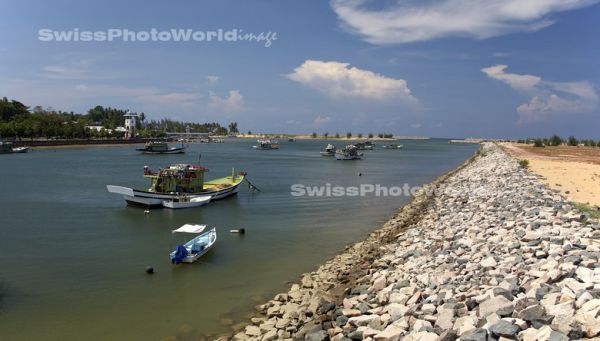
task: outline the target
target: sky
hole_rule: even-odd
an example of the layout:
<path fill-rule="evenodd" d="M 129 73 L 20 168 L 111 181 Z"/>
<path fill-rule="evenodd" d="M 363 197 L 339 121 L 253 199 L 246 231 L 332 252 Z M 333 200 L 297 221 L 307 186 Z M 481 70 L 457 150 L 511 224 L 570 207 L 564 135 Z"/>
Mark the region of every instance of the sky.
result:
<path fill-rule="evenodd" d="M 205 1 L 65 1 L 0 0 L 0 96 L 18 100 L 31 107 L 38 105 L 82 113 L 99 104 L 144 113 L 150 119 L 170 118 L 184 121 L 229 123 L 235 120 L 242 131 L 292 133 L 389 133 L 412 136 L 524 138 L 555 134 L 600 139 L 600 38 L 600 0 L 415 0 Z M 173 32 L 191 32 L 189 41 L 174 41 Z M 207 36 L 219 30 L 225 34 L 220 38 Z M 89 35 L 76 41 L 74 33 Z M 245 39 L 250 32 L 257 39 Z"/>

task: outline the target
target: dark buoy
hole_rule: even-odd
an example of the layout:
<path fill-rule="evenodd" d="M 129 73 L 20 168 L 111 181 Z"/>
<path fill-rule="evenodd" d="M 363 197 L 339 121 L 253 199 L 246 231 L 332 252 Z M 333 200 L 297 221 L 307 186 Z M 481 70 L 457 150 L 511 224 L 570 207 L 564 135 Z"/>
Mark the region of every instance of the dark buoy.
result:
<path fill-rule="evenodd" d="M 359 171 L 358 176 L 362 176 L 362 173 L 360 172 Z"/>
<path fill-rule="evenodd" d="M 154 268 L 151 266 L 147 266 L 145 270 L 146 274 L 153 274 L 154 272 Z"/>

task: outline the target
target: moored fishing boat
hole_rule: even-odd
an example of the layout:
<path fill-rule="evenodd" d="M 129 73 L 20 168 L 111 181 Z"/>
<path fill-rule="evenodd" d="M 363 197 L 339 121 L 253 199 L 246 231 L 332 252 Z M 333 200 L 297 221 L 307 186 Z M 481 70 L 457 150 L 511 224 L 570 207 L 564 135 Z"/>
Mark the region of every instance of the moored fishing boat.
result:
<path fill-rule="evenodd" d="M 193 263 L 210 250 L 216 242 L 217 237 L 216 228 L 213 228 L 207 232 L 201 233 L 207 225 L 185 225 L 180 228 L 172 231 L 174 233 L 191 233 L 193 234 L 202 233 L 184 244 L 177 246 L 170 254 L 170 259 L 173 264 L 188 263 Z"/>
<path fill-rule="evenodd" d="M 186 146 L 182 143 L 181 147 L 169 147 L 167 142 L 161 141 L 150 141 L 145 144 L 144 148 L 137 148 L 136 150 L 141 152 L 144 154 L 179 154 L 185 152 Z"/>
<path fill-rule="evenodd" d="M 403 149 L 403 145 L 397 144 L 390 144 L 388 145 L 384 145 L 383 148 L 386 149 Z"/>
<path fill-rule="evenodd" d="M 193 197 L 185 195 L 181 195 L 169 200 L 164 200 L 162 203 L 163 207 L 174 209 L 190 208 L 202 206 L 208 204 L 211 200 L 211 196 L 195 196 Z"/>
<path fill-rule="evenodd" d="M 328 144 L 322 152 L 321 150 L 320 154 L 323 156 L 334 156 L 336 151 L 336 147 L 334 145 L 330 144 Z"/>
<path fill-rule="evenodd" d="M 257 145 L 254 145 L 253 148 L 261 150 L 270 150 L 279 149 L 280 147 L 277 141 L 271 142 L 273 141 L 267 139 L 265 140 L 260 140 L 256 141 L 260 144 Z"/>
<path fill-rule="evenodd" d="M 150 186 L 147 190 L 127 188 L 122 186 L 106 185 L 109 192 L 122 195 L 129 204 L 148 206 L 163 206 L 163 201 L 171 201 L 183 195 L 192 197 L 203 196 L 211 196 L 211 200 L 219 200 L 236 194 L 241 183 L 245 178 L 246 173 L 242 172 L 238 174 L 232 171 L 232 175 L 208 181 L 204 181 L 204 173 L 208 170 L 202 166 L 185 164 L 175 164 L 161 169 L 157 172 L 152 172 L 146 165 L 144 168 L 144 177 L 150 180 Z"/>
<path fill-rule="evenodd" d="M 358 150 L 373 150 L 374 148 L 374 146 L 372 142 L 370 141 L 366 141 L 364 142 L 359 142 L 355 144 L 355 146 L 357 149 Z"/>
<path fill-rule="evenodd" d="M 18 147 L 13 147 L 13 143 L 12 142 L 8 142 L 0 141 L 0 154 L 21 153 L 27 153 L 29 149 L 30 148 L 26 146 Z"/>
<path fill-rule="evenodd" d="M 358 151 L 357 147 L 354 145 L 347 145 L 346 147 L 340 150 L 339 148 L 335 153 L 335 156 L 337 160 L 359 160 L 363 158 L 364 154 Z"/>

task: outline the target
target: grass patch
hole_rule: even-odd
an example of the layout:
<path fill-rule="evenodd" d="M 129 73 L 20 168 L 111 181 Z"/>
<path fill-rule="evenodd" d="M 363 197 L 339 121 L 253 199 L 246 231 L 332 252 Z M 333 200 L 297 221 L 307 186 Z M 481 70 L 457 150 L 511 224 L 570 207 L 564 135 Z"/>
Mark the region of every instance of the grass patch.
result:
<path fill-rule="evenodd" d="M 596 206 L 592 206 L 588 204 L 580 203 L 574 203 L 575 207 L 581 211 L 583 213 L 588 215 L 591 219 L 600 220 L 600 207 Z"/>
<path fill-rule="evenodd" d="M 521 168 L 523 168 L 527 169 L 529 166 L 529 160 L 523 159 L 524 160 L 519 160 L 518 163 Z"/>

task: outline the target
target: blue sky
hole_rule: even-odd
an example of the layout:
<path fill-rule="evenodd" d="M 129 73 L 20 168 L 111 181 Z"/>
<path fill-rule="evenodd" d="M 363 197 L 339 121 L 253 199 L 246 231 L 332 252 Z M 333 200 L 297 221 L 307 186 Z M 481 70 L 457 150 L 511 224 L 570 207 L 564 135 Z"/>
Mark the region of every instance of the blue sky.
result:
<path fill-rule="evenodd" d="M 595 0 L 548 0 L 528 1 L 506 0 L 375 1 L 363 0 L 305 1 L 136 1 L 121 2 L 25 1 L 2 0 L 0 27 L 0 94 L 31 106 L 40 105 L 68 111 L 85 112 L 96 104 L 130 109 L 156 119 L 164 117 L 201 122 L 238 122 L 242 130 L 297 133 L 308 132 L 371 133 L 388 132 L 400 135 L 424 135 L 440 137 L 520 137 L 558 134 L 600 138 L 600 102 L 598 92 L 600 81 L 600 7 Z M 277 38 L 269 48 L 258 42 L 158 42 L 73 42 L 39 41 L 40 29 L 75 30 L 100 31 L 116 28 L 137 31 L 187 29 L 200 31 L 240 29 L 251 33 L 276 32 Z"/>

